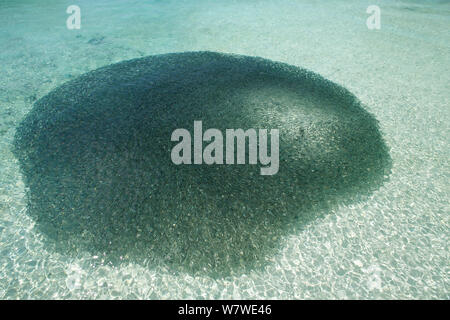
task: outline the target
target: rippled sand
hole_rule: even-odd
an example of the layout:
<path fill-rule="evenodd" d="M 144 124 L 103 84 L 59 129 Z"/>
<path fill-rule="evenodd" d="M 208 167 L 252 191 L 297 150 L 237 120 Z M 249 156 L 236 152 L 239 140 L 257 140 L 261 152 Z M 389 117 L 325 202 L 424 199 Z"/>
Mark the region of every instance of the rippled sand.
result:
<path fill-rule="evenodd" d="M 81 30 L 66 30 L 67 4 L 49 0 L 45 6 L 36 1 L 8 1 L 0 3 L 0 44 L 0 203 L 0 298 L 345 298 L 449 298 L 449 252 L 448 248 L 449 222 L 449 90 L 450 76 L 449 39 L 450 6 L 440 1 L 376 1 L 381 9 L 381 30 L 368 30 L 366 26 L 366 4 L 355 1 L 324 2 L 284 1 L 225 1 L 212 4 L 201 1 L 156 1 L 145 3 L 120 1 L 116 3 L 79 1 L 82 17 Z M 337 206 L 277 241 L 277 248 L 267 256 L 263 267 L 219 277 L 173 270 L 164 264 L 152 263 L 151 268 L 123 257 L 113 263 L 103 255 L 76 248 L 74 254 L 64 254 L 48 245 L 46 238 L 27 212 L 24 180 L 12 148 L 16 129 L 36 101 L 64 83 L 90 70 L 124 60 L 162 53 L 205 50 L 257 56 L 309 69 L 350 90 L 379 122 L 380 130 L 392 160 L 392 170 L 388 180 L 367 199 Z"/>

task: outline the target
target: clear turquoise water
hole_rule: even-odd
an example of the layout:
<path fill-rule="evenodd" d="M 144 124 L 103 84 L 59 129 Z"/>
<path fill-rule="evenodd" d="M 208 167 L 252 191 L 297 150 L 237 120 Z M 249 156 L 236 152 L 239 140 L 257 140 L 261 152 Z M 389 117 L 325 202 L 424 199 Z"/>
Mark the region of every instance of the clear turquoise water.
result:
<path fill-rule="evenodd" d="M 366 24 L 368 1 L 107 1 L 1 1 L 0 9 L 0 297 L 5 299 L 68 298 L 151 298 L 167 299 L 188 298 L 331 298 L 416 298 L 449 299 L 449 291 L 449 145 L 450 5 L 442 1 L 376 1 L 381 9 L 381 30 L 368 30 Z M 258 56 L 303 67 L 314 71 L 352 91 L 378 120 L 394 165 L 389 181 L 365 201 L 337 207 L 322 218 L 314 220 L 304 228 L 284 238 L 275 254 L 268 257 L 268 264 L 264 268 L 221 278 L 173 272 L 161 264 L 147 268 L 135 263 L 104 264 L 101 257 L 82 252 L 75 256 L 69 256 L 50 250 L 27 214 L 23 178 L 11 149 L 16 127 L 31 108 L 32 102 L 67 81 L 90 70 L 127 59 L 161 53 L 206 50 Z M 67 30 L 65 22 L 67 5 L 76 4 L 81 7 L 81 30 Z"/>

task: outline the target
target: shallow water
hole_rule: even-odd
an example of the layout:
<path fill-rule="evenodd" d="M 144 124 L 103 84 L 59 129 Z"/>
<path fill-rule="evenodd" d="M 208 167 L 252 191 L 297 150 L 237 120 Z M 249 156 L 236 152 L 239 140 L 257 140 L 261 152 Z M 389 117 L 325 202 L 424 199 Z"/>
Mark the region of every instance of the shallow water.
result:
<path fill-rule="evenodd" d="M 381 9 L 381 30 L 368 30 L 366 24 L 368 1 L 281 1 L 150 1 L 143 3 L 136 1 L 78 1 L 81 11 L 81 30 L 68 30 L 65 23 L 67 7 L 72 1 L 6 1 L 0 3 L 0 211 L 0 298 L 355 298 L 449 298 L 449 253 L 448 246 L 449 224 L 449 96 L 450 71 L 449 42 L 450 5 L 442 1 L 376 1 Z M 18 161 L 11 151 L 16 129 L 37 100 L 62 84 L 90 70 L 124 60 L 155 54 L 205 50 L 257 56 L 309 69 L 349 89 L 379 122 L 380 130 L 392 160 L 392 169 L 388 180 L 366 199 L 333 207 L 322 216 L 283 236 L 262 267 L 217 277 L 206 274 L 175 271 L 164 264 L 152 263 L 151 267 L 134 261 L 112 262 L 102 256 L 80 250 L 68 256 L 50 246 L 27 212 L 24 181 Z"/>

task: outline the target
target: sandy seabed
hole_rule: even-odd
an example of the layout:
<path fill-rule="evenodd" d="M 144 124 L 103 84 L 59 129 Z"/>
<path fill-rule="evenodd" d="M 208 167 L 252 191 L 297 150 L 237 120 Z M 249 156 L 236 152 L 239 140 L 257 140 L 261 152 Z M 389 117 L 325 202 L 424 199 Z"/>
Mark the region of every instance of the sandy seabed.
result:
<path fill-rule="evenodd" d="M 369 30 L 366 25 L 368 1 L 280 1 L 152 1 L 144 3 L 136 1 L 78 1 L 81 11 L 81 30 L 66 29 L 66 9 L 71 1 L 2 1 L 0 9 L 0 299 L 67 298 L 96 298 L 197 299 L 204 298 L 319 299 L 449 298 L 449 158 L 449 99 L 450 67 L 449 42 L 450 5 L 442 1 L 376 1 L 381 10 L 381 30 Z M 103 257 L 81 251 L 75 255 L 65 255 L 49 247 L 27 212 L 23 177 L 12 151 L 15 130 L 37 100 L 62 84 L 88 71 L 120 61 L 155 54 L 204 50 L 257 56 L 309 69 L 350 90 L 379 122 L 381 132 L 390 152 L 392 168 L 388 181 L 363 201 L 338 206 L 282 239 L 275 254 L 268 256 L 265 267 L 220 277 L 172 271 L 163 264 L 153 263 L 151 268 L 125 260 L 120 263 L 106 263 Z"/>

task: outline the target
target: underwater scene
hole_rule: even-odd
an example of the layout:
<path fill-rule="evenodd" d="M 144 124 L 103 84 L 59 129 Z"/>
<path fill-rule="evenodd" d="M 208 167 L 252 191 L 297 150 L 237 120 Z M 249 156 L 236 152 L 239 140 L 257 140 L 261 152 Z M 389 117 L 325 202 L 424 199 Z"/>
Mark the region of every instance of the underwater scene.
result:
<path fill-rule="evenodd" d="M 0 0 L 0 299 L 441 299 L 450 299 L 450 125 L 450 2 L 409 0 L 215 0 Z"/>

